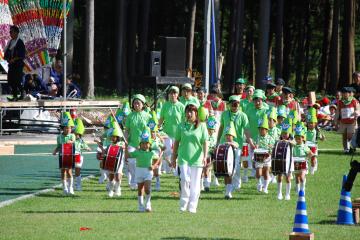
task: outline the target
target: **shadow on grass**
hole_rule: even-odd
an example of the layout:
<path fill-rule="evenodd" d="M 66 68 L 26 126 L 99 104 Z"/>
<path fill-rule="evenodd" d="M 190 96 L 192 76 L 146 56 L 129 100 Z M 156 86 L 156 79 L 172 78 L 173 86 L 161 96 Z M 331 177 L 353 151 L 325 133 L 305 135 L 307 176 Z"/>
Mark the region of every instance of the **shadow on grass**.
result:
<path fill-rule="evenodd" d="M 322 220 L 318 222 L 315 224 L 326 225 L 336 225 L 336 220 Z"/>
<path fill-rule="evenodd" d="M 206 238 L 200 238 L 202 237 L 198 238 L 190 237 L 178 236 L 180 237 L 164 237 L 159 239 L 166 240 L 191 240 L 189 239 L 194 240 L 207 240 L 211 239 L 226 240 L 233 240 L 237 239 L 238 240 L 242 240 L 239 238 L 220 238 L 216 237 Z"/>
<path fill-rule="evenodd" d="M 95 211 L 91 210 L 85 210 L 81 211 L 77 210 L 67 210 L 63 211 L 23 211 L 23 213 L 32 214 L 61 214 L 78 213 L 83 214 L 83 213 L 87 214 L 92 213 L 97 214 L 102 213 L 106 214 L 111 213 L 138 213 L 145 214 L 143 213 L 138 211 L 132 210 L 134 211 L 126 210 L 122 211 L 106 210 Z"/>

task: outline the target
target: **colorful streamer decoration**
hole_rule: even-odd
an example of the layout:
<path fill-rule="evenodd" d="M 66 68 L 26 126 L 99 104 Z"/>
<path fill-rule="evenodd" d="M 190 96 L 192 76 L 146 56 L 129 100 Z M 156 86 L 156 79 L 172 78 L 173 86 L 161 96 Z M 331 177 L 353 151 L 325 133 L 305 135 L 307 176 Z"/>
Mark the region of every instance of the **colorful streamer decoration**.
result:
<path fill-rule="evenodd" d="M 47 45 L 46 35 L 43 22 L 40 13 L 39 8 L 40 10 L 39 0 L 11 0 L 9 2 L 9 6 L 13 22 L 13 23 L 19 27 L 20 31 L 21 38 L 23 39 L 25 46 L 27 52 L 24 61 L 25 65 L 24 70 L 26 72 L 34 72 L 41 67 L 50 63 L 50 60 L 48 52 Z"/>
<path fill-rule="evenodd" d="M 61 41 L 61 36 L 64 24 L 63 5 L 63 0 L 40 0 L 40 14 L 43 21 L 44 26 L 46 35 L 47 45 L 49 54 L 51 57 L 55 57 Z M 69 11 L 71 6 L 71 0 L 67 0 L 66 9 L 66 15 Z"/>
<path fill-rule="evenodd" d="M 0 0 L 0 60 L 3 60 L 4 58 L 4 53 L 3 51 L 7 44 L 10 39 L 10 35 L 9 33 L 10 27 L 13 23 L 12 22 L 11 15 L 8 4 L 8 0 Z"/>

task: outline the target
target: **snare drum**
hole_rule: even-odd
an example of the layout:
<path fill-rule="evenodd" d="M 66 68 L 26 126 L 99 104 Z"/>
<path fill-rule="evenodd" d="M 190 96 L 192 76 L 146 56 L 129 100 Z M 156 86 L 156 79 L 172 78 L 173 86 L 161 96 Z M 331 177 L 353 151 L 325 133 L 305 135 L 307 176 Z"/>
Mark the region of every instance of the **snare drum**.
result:
<path fill-rule="evenodd" d="M 231 145 L 221 144 L 219 145 L 218 145 L 215 151 L 215 158 L 213 164 L 214 172 L 216 177 L 223 176 L 227 176 L 232 177 L 234 173 L 235 163 L 235 156 L 233 147 Z"/>
<path fill-rule="evenodd" d="M 271 166 L 272 172 L 275 175 L 282 174 L 286 174 L 286 175 L 290 172 L 291 168 L 292 159 L 291 156 L 292 152 L 290 143 L 285 141 L 278 141 L 274 146 L 274 147 L 272 151 L 272 162 Z"/>
<path fill-rule="evenodd" d="M 262 163 L 266 162 L 269 157 L 269 151 L 267 149 L 263 149 L 259 148 L 260 149 L 254 149 L 254 161 L 258 163 Z"/>
<path fill-rule="evenodd" d="M 306 170 L 307 168 L 307 162 L 305 157 L 293 157 L 294 165 L 294 167 L 295 171 Z"/>
<path fill-rule="evenodd" d="M 75 144 L 70 143 L 66 143 L 61 145 L 61 148 L 59 156 L 59 168 L 65 168 L 67 169 L 74 168 L 75 162 Z"/>
<path fill-rule="evenodd" d="M 119 146 L 109 146 L 107 149 L 106 155 L 104 156 L 104 160 L 103 169 L 113 173 L 117 173 L 122 162 L 123 156 L 124 158 L 124 153 L 123 148 L 122 148 Z"/>
<path fill-rule="evenodd" d="M 306 144 L 310 149 L 314 156 L 317 156 L 318 155 L 317 144 L 313 142 L 309 141 L 307 141 Z"/>

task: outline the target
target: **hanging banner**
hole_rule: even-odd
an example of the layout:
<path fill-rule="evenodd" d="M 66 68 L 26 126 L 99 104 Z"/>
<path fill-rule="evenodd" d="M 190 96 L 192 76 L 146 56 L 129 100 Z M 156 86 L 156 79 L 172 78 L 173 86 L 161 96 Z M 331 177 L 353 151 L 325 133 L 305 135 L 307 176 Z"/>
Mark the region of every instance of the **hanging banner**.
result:
<path fill-rule="evenodd" d="M 7 44 L 10 39 L 10 35 L 9 33 L 10 27 L 13 23 L 12 22 L 11 15 L 8 4 L 8 0 L 0 0 L 0 62 L 3 62 L 4 56 L 4 50 Z"/>
<path fill-rule="evenodd" d="M 14 24 L 18 26 L 20 30 L 20 37 L 24 42 L 27 53 L 23 63 L 25 63 L 24 72 L 28 73 L 37 71 L 40 68 L 50 63 L 50 61 L 47 44 L 46 35 L 43 22 L 40 13 L 39 8 L 40 10 L 39 0 L 13 0 L 9 2 L 9 6 L 12 18 Z"/>
<path fill-rule="evenodd" d="M 40 0 L 40 15 L 42 19 L 44 26 L 46 37 L 48 50 L 50 57 L 55 57 L 60 44 L 62 31 L 63 31 L 64 22 L 63 7 L 63 0 Z M 72 0 L 67 0 L 66 10 L 66 14 L 68 14 L 71 6 Z"/>

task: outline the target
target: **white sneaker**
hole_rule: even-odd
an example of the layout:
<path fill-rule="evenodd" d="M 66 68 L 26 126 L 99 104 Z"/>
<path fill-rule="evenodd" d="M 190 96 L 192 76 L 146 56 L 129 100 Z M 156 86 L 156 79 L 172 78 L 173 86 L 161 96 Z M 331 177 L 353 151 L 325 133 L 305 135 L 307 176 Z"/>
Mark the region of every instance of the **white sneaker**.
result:
<path fill-rule="evenodd" d="M 66 195 L 69 194 L 69 193 L 68 189 L 63 189 L 63 193 Z"/>
<path fill-rule="evenodd" d="M 266 194 L 268 194 L 268 189 L 263 189 L 263 192 Z"/>
<path fill-rule="evenodd" d="M 73 187 L 70 187 L 69 192 L 70 195 L 74 195 L 74 191 Z"/>
<path fill-rule="evenodd" d="M 108 195 L 111 199 L 113 197 L 114 193 L 114 192 L 115 191 L 112 190 L 108 191 Z"/>
<path fill-rule="evenodd" d="M 286 201 L 290 200 L 290 195 L 285 195 L 285 200 L 288 200 Z"/>
<path fill-rule="evenodd" d="M 278 200 L 283 200 L 283 196 L 282 193 L 279 193 L 277 197 Z"/>
<path fill-rule="evenodd" d="M 151 212 L 152 210 L 151 206 L 151 202 L 149 201 L 146 205 L 145 211 L 147 212 Z"/>
<path fill-rule="evenodd" d="M 264 189 L 263 188 L 262 184 L 258 184 L 257 187 L 257 191 L 260 192 Z"/>
<path fill-rule="evenodd" d="M 116 188 L 115 195 L 115 196 L 120 197 L 122 195 L 120 186 L 117 190 Z"/>
<path fill-rule="evenodd" d="M 314 175 L 315 171 L 315 168 L 314 167 L 310 167 L 310 174 L 313 175 Z"/>
<path fill-rule="evenodd" d="M 189 209 L 189 212 L 192 213 L 196 213 L 196 209 Z"/>
<path fill-rule="evenodd" d="M 160 182 L 156 182 L 155 186 L 155 190 L 158 191 L 160 191 Z"/>
<path fill-rule="evenodd" d="M 211 183 L 215 186 L 220 186 L 220 185 L 217 178 L 215 176 L 213 183 Z"/>

